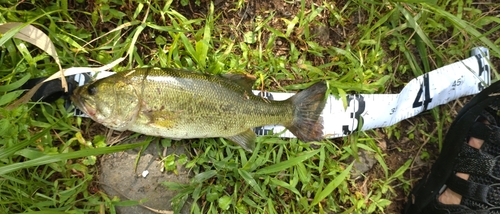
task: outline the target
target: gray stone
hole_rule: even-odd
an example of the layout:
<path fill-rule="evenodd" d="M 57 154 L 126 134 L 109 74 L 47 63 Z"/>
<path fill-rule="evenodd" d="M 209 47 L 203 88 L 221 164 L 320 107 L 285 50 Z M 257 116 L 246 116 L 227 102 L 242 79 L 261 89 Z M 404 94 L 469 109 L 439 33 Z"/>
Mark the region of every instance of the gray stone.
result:
<path fill-rule="evenodd" d="M 373 152 L 364 150 L 362 149 L 358 149 L 358 159 L 354 159 L 354 157 L 351 157 L 347 159 L 347 163 L 350 163 L 354 161 L 354 163 L 351 172 L 351 179 L 358 179 L 362 177 L 362 175 L 372 169 L 376 162 L 378 161 L 375 159 L 375 155 Z"/>
<path fill-rule="evenodd" d="M 178 175 L 171 172 L 162 172 L 162 166 L 159 155 L 163 153 L 163 148 L 158 148 L 157 143 L 152 142 L 145 151 L 143 151 L 137 165 L 137 170 L 134 171 L 137 156 L 141 148 L 122 152 L 105 155 L 101 158 L 101 162 L 99 180 L 101 188 L 107 193 L 110 198 L 117 196 L 123 201 L 128 200 L 146 201 L 140 206 L 124 206 L 116 207 L 117 213 L 122 214 L 136 214 L 171 213 L 167 211 L 172 211 L 171 200 L 177 193 L 164 187 L 161 183 L 165 181 L 184 183 L 188 183 L 190 179 L 189 171 L 180 166 L 177 167 Z M 184 154 L 185 150 L 184 146 L 168 147 L 166 155 L 174 153 L 178 155 Z M 186 202 L 185 206 L 182 208 L 181 213 L 189 213 L 190 203 Z M 145 177 L 141 174 L 146 170 L 150 173 Z"/>

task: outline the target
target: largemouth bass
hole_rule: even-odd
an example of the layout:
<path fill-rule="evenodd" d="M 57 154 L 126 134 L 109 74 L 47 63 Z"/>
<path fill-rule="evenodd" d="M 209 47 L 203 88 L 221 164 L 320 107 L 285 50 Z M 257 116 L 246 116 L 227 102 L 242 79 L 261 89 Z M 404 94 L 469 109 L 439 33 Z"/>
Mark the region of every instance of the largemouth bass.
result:
<path fill-rule="evenodd" d="M 267 125 L 276 124 L 283 125 L 301 140 L 305 142 L 323 140 L 323 127 L 320 115 L 325 105 L 327 86 L 322 82 L 317 83 L 305 90 L 284 101 L 273 101 L 254 95 L 251 90 L 255 81 L 254 77 L 241 74 L 211 75 L 170 68 L 141 68 L 115 74 L 77 88 L 71 98 L 75 105 L 97 122 L 115 130 L 122 131 L 128 130 L 148 135 L 176 139 L 202 138 L 223 137 L 235 142 L 250 152 L 254 149 L 256 136 L 251 128 Z"/>

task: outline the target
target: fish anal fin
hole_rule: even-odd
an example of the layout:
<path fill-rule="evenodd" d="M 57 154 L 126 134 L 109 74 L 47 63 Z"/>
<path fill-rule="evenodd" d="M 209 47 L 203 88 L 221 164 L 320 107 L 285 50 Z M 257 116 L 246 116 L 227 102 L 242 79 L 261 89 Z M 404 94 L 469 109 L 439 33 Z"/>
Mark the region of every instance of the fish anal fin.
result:
<path fill-rule="evenodd" d="M 256 134 L 250 129 L 247 130 L 234 136 L 226 137 L 224 137 L 236 143 L 246 150 L 250 152 L 252 152 L 255 147 Z"/>

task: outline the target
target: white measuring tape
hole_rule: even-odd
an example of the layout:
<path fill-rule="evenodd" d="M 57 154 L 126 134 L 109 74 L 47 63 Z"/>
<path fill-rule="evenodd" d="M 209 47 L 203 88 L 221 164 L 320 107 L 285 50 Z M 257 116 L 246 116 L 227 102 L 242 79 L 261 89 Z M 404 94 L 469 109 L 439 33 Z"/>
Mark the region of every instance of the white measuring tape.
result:
<path fill-rule="evenodd" d="M 399 94 L 368 94 L 346 95 L 347 106 L 345 110 L 342 100 L 329 95 L 325 108 L 322 113 L 324 129 L 325 138 L 333 138 L 345 136 L 357 131 L 363 131 L 376 128 L 390 126 L 398 122 L 416 115 L 424 111 L 449 102 L 461 97 L 476 94 L 488 86 L 491 80 L 488 49 L 479 46 L 471 51 L 471 57 L 437 69 L 411 80 Z M 279 137 L 288 138 L 296 137 L 284 127 L 279 125 L 269 125 L 253 129 L 257 135 L 266 135 L 272 133 L 282 133 Z M 263 96 L 273 100 L 284 100 L 294 95 L 294 93 L 265 92 Z M 94 73 L 75 75 L 75 80 L 81 85 L 89 82 Z M 99 72 L 95 78 L 100 79 L 114 74 L 114 72 Z M 82 112 L 76 111 L 74 115 L 86 117 Z M 254 90 L 255 95 L 260 95 L 261 91 Z"/>

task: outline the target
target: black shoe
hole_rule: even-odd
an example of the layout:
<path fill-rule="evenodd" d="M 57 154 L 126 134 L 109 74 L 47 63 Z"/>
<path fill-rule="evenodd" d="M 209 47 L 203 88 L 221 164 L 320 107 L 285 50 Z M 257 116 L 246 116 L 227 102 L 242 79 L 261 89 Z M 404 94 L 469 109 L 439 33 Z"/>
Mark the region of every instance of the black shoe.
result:
<path fill-rule="evenodd" d="M 438 158 L 431 168 L 431 172 L 422 178 L 415 186 L 409 195 L 407 203 L 404 208 L 403 213 L 407 214 L 414 213 L 458 213 L 462 214 L 469 213 L 500 213 L 500 133 L 498 109 L 500 105 L 500 80 L 475 96 L 458 114 L 451 126 L 445 138 L 441 152 Z M 448 188 L 462 196 L 461 205 L 446 205 L 439 202 L 437 197 Z M 468 143 L 470 137 L 485 140 L 480 149 L 472 148 Z M 455 172 L 460 172 L 470 174 L 469 180 L 465 180 L 456 176 Z"/>

